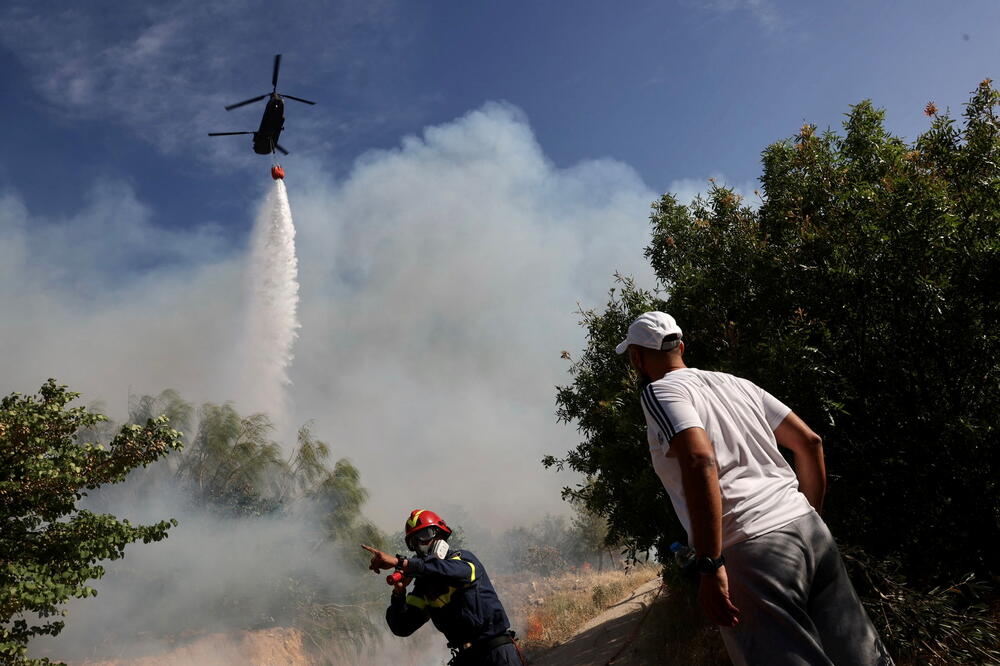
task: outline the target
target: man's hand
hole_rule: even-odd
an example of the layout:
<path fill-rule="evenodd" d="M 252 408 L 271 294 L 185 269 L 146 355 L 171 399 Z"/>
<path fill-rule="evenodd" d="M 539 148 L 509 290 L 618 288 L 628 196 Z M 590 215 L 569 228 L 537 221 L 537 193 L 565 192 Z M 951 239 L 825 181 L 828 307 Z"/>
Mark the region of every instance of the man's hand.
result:
<path fill-rule="evenodd" d="M 372 547 L 361 544 L 362 548 L 372 554 L 372 558 L 369 565 L 369 569 L 376 573 L 378 573 L 383 570 L 393 569 L 397 566 L 398 560 L 395 556 L 387 554 Z"/>
<path fill-rule="evenodd" d="M 699 602 L 708 619 L 714 624 L 730 627 L 736 626 L 739 622 L 739 609 L 734 606 L 729 596 L 728 579 L 725 567 L 721 566 L 714 574 L 702 574 L 699 587 Z"/>

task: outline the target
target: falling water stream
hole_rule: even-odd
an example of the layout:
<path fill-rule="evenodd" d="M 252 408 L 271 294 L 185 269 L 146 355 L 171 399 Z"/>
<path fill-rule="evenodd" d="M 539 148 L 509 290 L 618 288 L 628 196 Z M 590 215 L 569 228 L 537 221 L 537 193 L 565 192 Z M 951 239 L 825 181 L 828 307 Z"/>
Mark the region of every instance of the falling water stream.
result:
<path fill-rule="evenodd" d="M 252 232 L 249 268 L 247 276 L 249 297 L 244 333 L 245 355 L 243 371 L 244 381 L 250 384 L 242 388 L 250 402 L 243 407 L 246 412 L 264 412 L 271 416 L 279 430 L 287 424 L 287 388 L 289 384 L 288 369 L 293 357 L 293 347 L 299 326 L 297 315 L 298 298 L 297 261 L 295 250 L 295 232 L 284 180 L 277 179 L 262 205 Z"/>

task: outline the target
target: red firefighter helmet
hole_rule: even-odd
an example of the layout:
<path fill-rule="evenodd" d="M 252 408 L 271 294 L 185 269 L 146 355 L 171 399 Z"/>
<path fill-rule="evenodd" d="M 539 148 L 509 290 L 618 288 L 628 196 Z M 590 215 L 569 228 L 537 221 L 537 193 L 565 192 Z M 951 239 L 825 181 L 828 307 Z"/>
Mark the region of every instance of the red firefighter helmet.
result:
<path fill-rule="evenodd" d="M 405 538 L 408 546 L 410 546 L 411 537 L 419 532 L 428 528 L 436 528 L 435 534 L 438 531 L 443 532 L 446 537 L 451 535 L 452 531 L 441 517 L 434 512 L 429 510 L 420 509 L 412 511 L 404 526 Z"/>

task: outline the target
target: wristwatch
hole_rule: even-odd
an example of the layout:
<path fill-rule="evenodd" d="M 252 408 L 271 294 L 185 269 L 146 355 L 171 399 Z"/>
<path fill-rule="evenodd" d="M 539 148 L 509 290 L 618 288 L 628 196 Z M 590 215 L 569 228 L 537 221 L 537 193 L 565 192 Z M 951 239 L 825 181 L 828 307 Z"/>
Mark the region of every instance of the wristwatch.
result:
<path fill-rule="evenodd" d="M 721 567 L 725 564 L 725 559 L 721 554 L 719 558 L 713 558 L 709 556 L 700 556 L 695 561 L 695 567 L 698 572 L 702 574 L 713 574 Z"/>
<path fill-rule="evenodd" d="M 395 567 L 395 571 L 404 571 L 404 563 L 407 558 L 403 555 L 397 553 L 395 556 L 397 560 L 397 563 Z"/>

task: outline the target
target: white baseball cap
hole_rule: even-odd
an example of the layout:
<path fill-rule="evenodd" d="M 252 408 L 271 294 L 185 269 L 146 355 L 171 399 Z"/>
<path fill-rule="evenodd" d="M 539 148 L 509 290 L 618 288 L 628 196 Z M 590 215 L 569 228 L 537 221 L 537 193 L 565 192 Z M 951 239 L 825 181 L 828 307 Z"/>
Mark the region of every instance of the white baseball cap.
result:
<path fill-rule="evenodd" d="M 626 338 L 615 347 L 616 354 L 623 354 L 630 344 L 656 350 L 668 350 L 676 347 L 682 336 L 682 332 L 673 317 L 668 314 L 657 311 L 643 313 L 630 324 Z"/>

